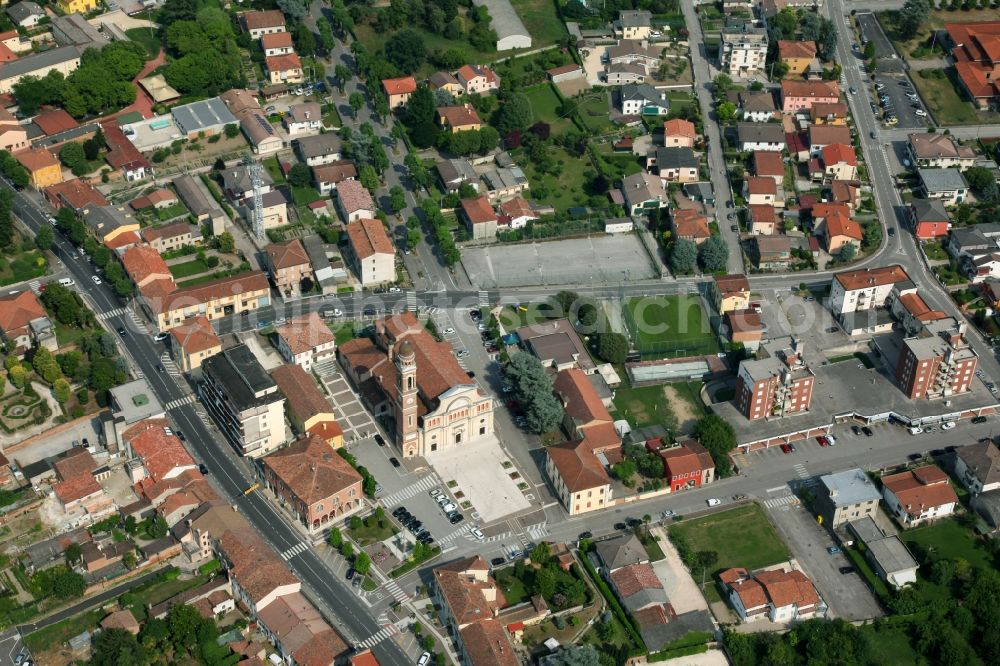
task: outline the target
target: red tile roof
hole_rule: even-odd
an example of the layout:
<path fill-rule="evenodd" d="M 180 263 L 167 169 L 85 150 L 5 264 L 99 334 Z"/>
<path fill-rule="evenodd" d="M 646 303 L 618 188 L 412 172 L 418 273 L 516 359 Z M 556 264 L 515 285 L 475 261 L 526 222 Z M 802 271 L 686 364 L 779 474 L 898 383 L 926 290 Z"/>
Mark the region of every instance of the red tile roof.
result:
<path fill-rule="evenodd" d="M 33 121 L 48 137 L 78 127 L 79 124 L 69 113 L 62 109 L 56 109 L 41 114 L 35 117 Z"/>
<path fill-rule="evenodd" d="M 731 275 L 717 276 L 714 278 L 716 287 L 723 296 L 735 294 L 739 294 L 750 291 L 750 287 L 749 282 L 746 276 L 742 274 L 735 274 Z"/>
<path fill-rule="evenodd" d="M 261 46 L 265 51 L 270 49 L 293 48 L 293 41 L 290 32 L 266 33 L 260 37 Z"/>
<path fill-rule="evenodd" d="M 285 25 L 285 18 L 281 11 L 277 10 L 266 10 L 264 11 L 252 11 L 246 12 L 241 15 L 244 22 L 248 30 L 276 27 Z"/>
<path fill-rule="evenodd" d="M 292 53 L 265 57 L 265 63 L 266 69 L 270 72 L 281 72 L 293 70 L 301 70 L 301 60 L 297 54 Z"/>
<path fill-rule="evenodd" d="M 499 204 L 499 209 L 501 213 L 511 219 L 521 217 L 530 217 L 536 220 L 539 216 L 529 202 L 522 197 L 518 196 Z"/>
<path fill-rule="evenodd" d="M 198 285 L 182 288 L 167 295 L 152 304 L 157 312 L 163 313 L 179 307 L 189 307 L 198 303 L 207 303 L 212 300 L 236 294 L 243 294 L 260 291 L 269 292 L 269 285 L 266 275 L 260 271 L 220 279 Z"/>
<path fill-rule="evenodd" d="M 695 209 L 679 209 L 673 211 L 671 215 L 671 219 L 677 236 L 681 238 L 706 239 L 711 236 L 708 218 Z"/>
<path fill-rule="evenodd" d="M 589 489 L 601 487 L 610 484 L 609 476 L 591 448 L 583 441 L 576 442 L 565 442 L 557 445 L 551 446 L 546 449 L 547 454 L 552 461 L 568 491 L 574 493 Z"/>
<path fill-rule="evenodd" d="M 108 149 L 105 159 L 112 168 L 130 170 L 143 168 L 150 169 L 151 165 L 140 152 L 124 134 L 121 128 L 117 123 L 112 121 L 102 125 Z"/>
<path fill-rule="evenodd" d="M 14 154 L 18 162 L 30 172 L 35 172 L 45 168 L 59 165 L 59 160 L 52 152 L 47 149 L 27 149 Z"/>
<path fill-rule="evenodd" d="M 944 312 L 937 310 L 932 310 L 926 303 L 919 294 L 915 292 L 911 292 L 900 296 L 898 300 L 910 314 L 916 319 L 923 322 L 939 320 L 948 317 Z"/>
<path fill-rule="evenodd" d="M 102 492 L 102 488 L 92 475 L 88 474 L 76 476 L 53 485 L 53 489 L 58 499 L 64 504 L 66 504 L 83 499 Z"/>
<path fill-rule="evenodd" d="M 839 213 L 835 213 L 827 216 L 825 223 L 828 237 L 843 236 L 860 241 L 863 239 L 863 233 L 861 227 L 858 223 L 847 216 Z"/>
<path fill-rule="evenodd" d="M 459 128 L 472 125 L 480 125 L 481 121 L 475 109 L 469 104 L 464 106 L 446 106 L 437 108 L 437 114 L 446 122 L 448 126 Z"/>
<path fill-rule="evenodd" d="M 142 245 L 136 245 L 126 250 L 120 257 L 124 268 L 135 284 L 141 287 L 152 278 L 160 279 L 165 278 L 170 279 L 172 276 L 166 263 L 158 252 L 150 246 Z"/>
<path fill-rule="evenodd" d="M 794 58 L 798 59 L 803 58 L 807 58 L 811 59 L 816 57 L 817 50 L 816 43 L 813 41 L 778 40 L 778 50 L 779 58 L 783 60 Z"/>
<path fill-rule="evenodd" d="M 358 180 L 346 180 L 337 186 L 337 196 L 340 202 L 341 207 L 349 214 L 359 211 L 375 211 L 375 206 L 371 195 L 365 187 Z"/>
<path fill-rule="evenodd" d="M 751 224 L 757 223 L 764 224 L 777 224 L 777 215 L 775 207 L 769 204 L 754 204 L 748 206 Z"/>
<path fill-rule="evenodd" d="M 558 372 L 554 384 L 554 389 L 563 402 L 566 413 L 578 424 L 585 425 L 598 421 L 611 422 L 610 414 L 597 393 L 593 385 L 587 378 L 583 371 L 577 368 L 571 368 Z"/>
<path fill-rule="evenodd" d="M 460 204 L 463 212 L 472 225 L 497 221 L 497 217 L 485 195 L 470 199 L 462 199 Z"/>
<path fill-rule="evenodd" d="M 676 118 L 668 120 L 664 124 L 664 137 L 679 136 L 694 139 L 697 135 L 695 125 L 691 122 L 683 119 Z"/>
<path fill-rule="evenodd" d="M 710 455 L 705 448 L 691 439 L 679 446 L 656 451 L 664 461 L 665 469 L 665 477 L 669 479 L 674 476 L 703 472 L 707 469 L 714 469 L 714 464 Z M 760 314 L 750 313 L 759 318 Z"/>
<path fill-rule="evenodd" d="M 773 178 L 767 177 L 752 176 L 745 179 L 747 191 L 750 194 L 776 195 L 777 191 L 777 185 Z"/>
<path fill-rule="evenodd" d="M 410 76 L 387 79 L 382 80 L 382 85 L 387 95 L 394 95 L 409 94 L 416 91 L 417 85 L 414 77 Z"/>
<path fill-rule="evenodd" d="M 204 315 L 197 315 L 186 320 L 179 325 L 169 330 L 176 343 L 188 354 L 206 351 L 210 349 L 221 347 L 221 341 L 209 320 Z"/>
<path fill-rule="evenodd" d="M 649 589 L 663 589 L 663 585 L 650 563 L 634 563 L 614 570 L 610 575 L 616 589 L 621 597 L 627 598 L 642 590 Z"/>
<path fill-rule="evenodd" d="M 381 222 L 375 219 L 365 218 L 351 223 L 346 226 L 346 231 L 354 252 L 361 260 L 377 254 L 394 254 L 393 246 Z"/>
<path fill-rule="evenodd" d="M 827 166 L 840 163 L 845 163 L 851 166 L 857 166 L 857 159 L 853 146 L 842 144 L 831 144 L 826 146 L 822 150 L 822 155 L 823 163 Z"/>
<path fill-rule="evenodd" d="M 255 604 L 281 586 L 299 585 L 299 581 L 273 550 L 251 528 L 243 528 L 236 530 L 227 530 L 221 535 L 219 547 L 232 565 L 230 576 L 248 595 Z"/>
<path fill-rule="evenodd" d="M 883 486 L 896 496 L 903 510 L 912 516 L 919 516 L 922 510 L 958 502 L 957 496 L 949 482 L 948 477 L 941 469 L 934 465 L 928 465 L 911 470 L 882 478 Z"/>
<path fill-rule="evenodd" d="M 34 293 L 29 288 L 16 294 L 0 296 L 0 331 L 9 334 L 25 327 L 33 320 L 42 317 L 47 317 L 46 311 Z"/>
<path fill-rule="evenodd" d="M 77 210 L 81 210 L 90 206 L 104 206 L 109 205 L 108 200 L 96 189 L 77 178 L 50 186 L 46 190 L 46 194 L 51 198 L 56 199 Z"/>
<path fill-rule="evenodd" d="M 305 315 L 291 319 L 288 324 L 277 328 L 276 332 L 286 343 L 293 354 L 305 353 L 318 346 L 330 343 L 335 341 L 335 337 L 331 330 L 315 311 Z"/>
<path fill-rule="evenodd" d="M 839 125 L 820 125 L 814 124 L 809 126 L 808 133 L 811 147 L 839 144 L 851 145 L 851 132 L 848 127 Z"/>
<path fill-rule="evenodd" d="M 506 603 L 503 595 L 493 579 L 487 575 L 481 580 L 468 572 L 481 572 L 488 571 L 488 567 L 482 557 L 477 555 L 448 563 L 432 570 L 440 595 L 448 607 L 458 627 L 494 617 L 496 613 Z M 487 592 L 491 593 L 491 598 L 487 598 Z"/>
<path fill-rule="evenodd" d="M 755 151 L 753 154 L 754 168 L 754 175 L 761 177 L 765 176 L 770 177 L 778 176 L 783 177 L 785 172 L 785 168 L 781 153 L 772 151 Z"/>
<path fill-rule="evenodd" d="M 847 290 L 855 290 L 878 285 L 893 284 L 898 282 L 909 281 L 909 277 L 900 265 L 891 265 L 886 267 L 871 269 L 865 269 L 835 273 L 834 278 Z"/>
<path fill-rule="evenodd" d="M 973 97 L 990 97 L 998 94 L 996 79 L 997 68 L 995 64 L 1000 60 L 1000 21 L 964 24 L 960 23 L 949 23 L 944 26 L 955 46 L 951 53 L 955 61 L 956 72 Z"/>
<path fill-rule="evenodd" d="M 782 98 L 793 97 L 818 98 L 833 98 L 834 101 L 839 98 L 840 90 L 836 81 L 805 81 L 783 80 L 781 83 Z"/>
<path fill-rule="evenodd" d="M 301 266 L 311 264 L 302 242 L 296 238 L 291 240 L 280 243 L 274 243 L 267 245 L 264 249 L 269 261 L 269 264 L 278 270 Z"/>
<path fill-rule="evenodd" d="M 318 414 L 330 414 L 332 419 L 333 408 L 319 388 L 315 379 L 300 366 L 295 364 L 285 364 L 271 370 L 271 376 L 288 401 L 288 407 L 298 420 L 304 422 Z"/>
<path fill-rule="evenodd" d="M 172 204 L 178 202 L 178 197 L 171 190 L 164 188 L 159 188 L 149 194 L 135 199 L 129 202 L 133 209 L 139 210 L 163 203 L 167 203 Z M 148 233 L 151 235 L 161 229 L 183 226 L 189 228 L 186 222 L 179 222 L 163 227 L 151 227 L 143 230 L 142 234 L 145 239 Z"/>
<path fill-rule="evenodd" d="M 474 623 L 460 630 L 461 639 L 468 657 L 470 666 L 519 666 L 521 662 L 512 645 L 509 636 L 500 621 L 492 618 Z"/>
<path fill-rule="evenodd" d="M 263 458 L 262 463 L 266 470 L 271 470 L 276 477 L 282 481 L 296 498 L 307 506 L 326 500 L 355 486 L 357 490 L 357 496 L 361 497 L 361 475 L 323 439 L 313 434 L 295 441 L 291 444 Z"/>
<path fill-rule="evenodd" d="M 820 600 L 810 580 L 797 570 L 788 572 L 777 570 L 769 570 L 756 573 L 754 577 L 763 587 L 771 603 L 777 608 L 785 607 L 794 604 L 800 608 L 815 605 Z"/>

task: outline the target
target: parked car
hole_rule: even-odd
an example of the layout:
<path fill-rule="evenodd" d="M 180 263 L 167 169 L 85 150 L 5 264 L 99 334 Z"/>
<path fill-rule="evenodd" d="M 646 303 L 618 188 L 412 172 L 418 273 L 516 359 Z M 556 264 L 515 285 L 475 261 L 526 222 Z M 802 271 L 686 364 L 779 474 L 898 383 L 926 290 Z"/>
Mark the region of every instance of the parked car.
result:
<path fill-rule="evenodd" d="M 456 510 L 458 508 L 456 504 L 452 502 L 447 503 L 442 505 L 442 509 L 446 514 Z"/>
<path fill-rule="evenodd" d="M 956 422 L 952 421 L 944 422 L 941 426 L 942 430 L 947 430 L 954 429 L 956 426 Z"/>
<path fill-rule="evenodd" d="M 823 447 L 828 446 L 828 440 L 826 436 L 817 436 L 816 439 L 820 446 Z"/>
<path fill-rule="evenodd" d="M 503 565 L 506 561 L 506 559 L 502 557 L 494 557 L 496 558 L 492 558 L 490 562 L 492 566 L 498 566 Z"/>
<path fill-rule="evenodd" d="M 712 507 L 717 506 L 721 504 L 721 500 L 714 498 L 710 498 L 706 500 L 708 505 L 708 506 Z"/>
<path fill-rule="evenodd" d="M 846 574 L 850 574 L 855 572 L 855 568 L 852 566 L 845 566 L 839 568 L 839 573 L 846 575 Z"/>
<path fill-rule="evenodd" d="M 582 540 L 585 539 L 592 539 L 594 534 L 590 531 L 583 531 L 585 532 L 581 532 L 578 536 L 578 539 Z"/>
<path fill-rule="evenodd" d="M 791 449 L 789 445 L 790 444 L 784 443 L 780 445 L 780 447 L 781 451 L 786 454 L 790 454 L 791 453 Z"/>
<path fill-rule="evenodd" d="M 971 423 L 976 424 L 980 424 L 984 423 L 988 420 L 986 416 L 976 416 L 971 419 Z"/>
<path fill-rule="evenodd" d="M 860 427 L 856 425 L 852 425 L 854 426 L 851 426 L 851 430 L 854 435 L 858 436 L 862 434 L 862 431 Z"/>
<path fill-rule="evenodd" d="M 832 555 L 841 553 L 841 548 L 837 546 L 831 546 L 827 548 L 827 552 Z"/>
<path fill-rule="evenodd" d="M 390 457 L 389 461 L 392 465 L 392 466 L 397 468 L 401 466 L 401 465 L 397 458 L 393 457 Z"/>
<path fill-rule="evenodd" d="M 428 652 L 423 652 L 419 658 L 417 662 L 417 666 L 427 666 L 431 659 L 431 654 Z"/>
<path fill-rule="evenodd" d="M 479 540 L 485 540 L 485 535 L 478 527 L 474 527 L 469 530 L 472 536 Z"/>
<path fill-rule="evenodd" d="M 434 488 L 429 491 L 429 495 L 434 498 L 436 498 L 442 495 L 444 493 L 438 488 Z"/>
<path fill-rule="evenodd" d="M 868 437 L 870 437 L 874 434 L 871 428 L 865 425 L 862 429 L 863 433 Z"/>
<path fill-rule="evenodd" d="M 913 453 L 915 454 L 910 454 L 907 456 L 910 461 L 917 461 L 922 459 L 923 457 L 922 455 L 918 453 Z"/>
<path fill-rule="evenodd" d="M 455 513 L 449 517 L 450 524 L 455 525 L 463 521 L 465 517 L 459 513 Z"/>
<path fill-rule="evenodd" d="M 379 434 L 375 434 L 374 437 L 375 442 L 381 447 L 384 447 L 386 442 L 385 441 L 383 437 Z"/>

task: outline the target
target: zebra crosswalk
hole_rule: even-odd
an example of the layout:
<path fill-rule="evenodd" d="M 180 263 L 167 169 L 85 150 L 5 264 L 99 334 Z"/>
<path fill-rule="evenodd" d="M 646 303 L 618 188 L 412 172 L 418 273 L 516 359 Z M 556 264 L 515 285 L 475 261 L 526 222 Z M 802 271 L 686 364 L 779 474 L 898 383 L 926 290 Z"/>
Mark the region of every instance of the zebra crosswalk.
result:
<path fill-rule="evenodd" d="M 384 584 L 384 588 L 395 600 L 401 604 L 409 601 L 410 597 L 399 585 L 396 581 L 390 579 Z"/>
<path fill-rule="evenodd" d="M 391 507 L 400 503 L 414 496 L 420 492 L 425 491 L 439 484 L 440 482 L 435 474 L 429 474 L 410 485 L 400 490 L 381 498 L 382 505 L 386 507 Z"/>
<path fill-rule="evenodd" d="M 399 629 L 393 624 L 389 624 L 368 638 L 361 642 L 356 647 L 359 649 L 368 649 L 389 638 L 399 632 Z"/>
<path fill-rule="evenodd" d="M 478 290 L 478 302 L 481 307 L 485 307 L 489 305 L 489 295 L 488 291 L 482 290 Z"/>
<path fill-rule="evenodd" d="M 793 465 L 793 469 L 798 477 L 801 479 L 807 479 L 810 475 L 803 464 L 800 463 Z"/>
<path fill-rule="evenodd" d="M 39 280 L 33 280 L 28 283 L 28 285 L 32 292 L 39 294 L 41 290 L 41 284 Z"/>
<path fill-rule="evenodd" d="M 299 542 L 298 544 L 288 549 L 281 553 L 281 556 L 286 562 L 309 549 L 309 545 L 304 542 Z"/>
<path fill-rule="evenodd" d="M 168 352 L 164 352 L 160 357 L 160 361 L 169 376 L 178 377 L 182 375 L 182 372 Z"/>
<path fill-rule="evenodd" d="M 333 376 L 339 373 L 338 363 L 334 357 L 326 360 L 313 364 L 313 370 L 322 377 L 325 378 Z"/>
<path fill-rule="evenodd" d="M 166 403 L 165 408 L 168 411 L 176 409 L 188 404 L 192 404 L 196 401 L 196 397 L 193 393 L 182 398 L 175 399 Z"/>
<path fill-rule="evenodd" d="M 121 316 L 130 311 L 125 307 L 119 307 L 105 312 L 99 313 L 97 316 L 98 319 L 105 320 Z"/>
<path fill-rule="evenodd" d="M 793 495 L 786 495 L 768 499 L 763 502 L 765 506 L 772 509 L 777 509 L 792 504 L 797 504 L 799 500 Z"/>
<path fill-rule="evenodd" d="M 418 308 L 417 296 L 415 291 L 409 290 L 406 293 L 406 310 L 412 312 L 416 312 Z"/>
<path fill-rule="evenodd" d="M 526 531 L 533 541 L 540 541 L 547 537 L 550 533 L 547 527 L 547 523 L 543 522 L 527 527 Z"/>

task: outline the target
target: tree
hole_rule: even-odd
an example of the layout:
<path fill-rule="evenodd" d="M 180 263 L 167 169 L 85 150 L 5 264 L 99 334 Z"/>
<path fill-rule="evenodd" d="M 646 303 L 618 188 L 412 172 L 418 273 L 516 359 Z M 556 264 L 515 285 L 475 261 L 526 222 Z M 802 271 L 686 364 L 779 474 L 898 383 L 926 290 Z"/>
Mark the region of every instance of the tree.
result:
<path fill-rule="evenodd" d="M 131 632 L 116 627 L 99 632 L 93 639 L 91 649 L 91 658 L 89 662 L 92 666 L 139 666 L 148 663 L 148 655 L 145 648 Z"/>
<path fill-rule="evenodd" d="M 962 172 L 970 187 L 977 195 L 980 200 L 986 199 L 991 201 L 996 198 L 996 181 L 989 169 L 982 167 L 972 167 Z M 983 196 L 984 192 L 987 196 Z"/>
<path fill-rule="evenodd" d="M 353 565 L 358 574 L 366 575 L 370 569 L 371 563 L 369 555 L 365 552 L 361 550 L 356 557 Z"/>
<path fill-rule="evenodd" d="M 69 399 L 71 395 L 71 387 L 68 381 L 64 378 L 58 378 L 53 385 L 53 392 L 56 399 L 60 404 L 66 403 Z"/>
<path fill-rule="evenodd" d="M 353 554 L 353 544 L 348 541 L 343 541 L 340 546 L 339 549 L 340 554 L 345 558 L 350 559 Z"/>
<path fill-rule="evenodd" d="M 529 556 L 530 559 L 533 563 L 544 567 L 551 559 L 551 550 L 549 546 L 546 542 L 541 542 L 533 548 Z"/>
<path fill-rule="evenodd" d="M 733 83 L 732 79 L 728 74 L 720 73 L 713 79 L 713 91 L 717 99 L 724 96 L 726 92 L 727 92 L 733 88 Z"/>
<path fill-rule="evenodd" d="M 16 388 L 21 389 L 25 386 L 27 379 L 27 373 L 24 367 L 20 365 L 16 365 L 8 370 L 8 377 L 12 385 Z"/>
<path fill-rule="evenodd" d="M 397 214 L 406 207 L 405 191 L 399 185 L 395 185 L 389 190 L 390 206 L 393 214 Z"/>
<path fill-rule="evenodd" d="M 392 35 L 385 43 L 384 52 L 386 60 L 394 65 L 402 72 L 406 74 L 412 74 L 426 61 L 427 52 L 422 37 L 416 32 L 408 28 Z"/>
<path fill-rule="evenodd" d="M 304 20 L 308 13 L 308 7 L 309 3 L 304 0 L 277 0 L 277 5 L 286 17 L 289 23 L 300 23 Z"/>
<path fill-rule="evenodd" d="M 349 520 L 349 525 L 350 529 L 354 531 L 359 530 L 363 527 L 363 523 L 360 517 L 356 515 L 352 515 Z"/>
<path fill-rule="evenodd" d="M 330 23 L 326 21 L 321 20 L 317 22 L 317 27 L 319 31 L 319 46 L 324 54 L 328 54 L 335 47 L 335 41 Z"/>
<path fill-rule="evenodd" d="M 707 449 L 712 456 L 716 466 L 717 474 L 722 477 L 728 476 L 731 472 L 731 464 L 727 454 L 736 447 L 736 438 L 734 430 L 730 424 L 717 415 L 711 414 L 703 417 L 697 422 L 693 433 L 698 441 Z"/>
<path fill-rule="evenodd" d="M 54 234 L 51 226 L 46 224 L 41 226 L 35 236 L 35 244 L 38 249 L 44 251 L 48 251 L 52 247 L 54 240 Z"/>
<path fill-rule="evenodd" d="M 357 119 L 359 111 L 365 104 L 364 96 L 358 92 L 353 92 L 349 97 L 348 103 L 352 110 L 353 117 Z"/>
<path fill-rule="evenodd" d="M 678 239 L 673 244 L 670 254 L 669 263 L 671 270 L 675 275 L 682 274 L 686 274 L 692 272 L 696 264 L 698 253 L 698 247 L 691 239 Z"/>
<path fill-rule="evenodd" d="M 713 273 L 725 270 L 728 262 L 728 248 L 726 242 L 719 236 L 712 236 L 700 245 L 698 249 L 698 260 L 704 272 Z"/>
<path fill-rule="evenodd" d="M 485 154 L 497 149 L 500 137 L 499 132 L 491 126 L 486 125 L 481 128 L 478 133 L 480 142 L 478 152 Z"/>
<path fill-rule="evenodd" d="M 874 41 L 869 40 L 865 45 L 863 51 L 863 56 L 865 60 L 869 61 L 874 59 L 876 55 L 876 50 Z"/>
<path fill-rule="evenodd" d="M 535 575 L 535 582 L 539 593 L 543 598 L 548 599 L 555 593 L 556 585 L 555 574 L 551 569 L 546 567 L 537 571 Z"/>
<path fill-rule="evenodd" d="M 65 558 L 68 565 L 72 566 L 81 560 L 82 554 L 82 548 L 78 543 L 74 542 L 68 545 L 64 552 Z"/>
<path fill-rule="evenodd" d="M 857 247 L 852 243 L 848 242 L 843 245 L 839 252 L 838 257 L 842 262 L 850 262 L 857 256 Z"/>
<path fill-rule="evenodd" d="M 340 93 L 343 94 L 345 90 L 346 83 L 351 79 L 352 75 L 351 70 L 345 65 L 338 64 L 334 68 L 334 76 L 337 82 L 337 87 Z"/>
<path fill-rule="evenodd" d="M 235 123 L 230 123 L 224 126 L 224 133 L 227 138 L 234 138 L 239 135 L 240 132 L 239 125 Z"/>
<path fill-rule="evenodd" d="M 592 643 L 583 645 L 567 645 L 562 647 L 554 654 L 545 658 L 551 666 L 601 666 L 600 654 Z M 603 632 L 607 632 L 609 642 L 614 635 L 612 621 L 598 623 L 598 632 L 603 636 Z"/>
<path fill-rule="evenodd" d="M 619 364 L 624 363 L 629 351 L 629 344 L 627 338 L 618 332 L 608 331 L 600 335 L 598 341 L 598 355 L 607 362 L 614 364 Z"/>
<path fill-rule="evenodd" d="M 151 539 L 156 539 L 163 538 L 167 534 L 168 526 L 165 519 L 161 516 L 157 516 L 152 519 L 147 528 L 147 533 Z"/>
<path fill-rule="evenodd" d="M 496 127 L 500 134 L 505 135 L 516 130 L 524 130 L 532 123 L 533 115 L 530 101 L 527 96 L 522 93 L 515 93 L 508 98 L 498 110 L 497 115 Z"/>
<path fill-rule="evenodd" d="M 776 15 L 771 19 L 769 27 L 771 28 L 775 39 L 782 39 L 786 40 L 794 38 L 798 30 L 798 26 L 799 22 L 798 13 L 793 7 L 785 7 Z"/>
<path fill-rule="evenodd" d="M 721 103 L 717 108 L 716 112 L 719 123 L 728 123 L 733 121 L 736 119 L 737 111 L 736 105 L 729 101 Z"/>
<path fill-rule="evenodd" d="M 931 9 L 929 0 L 907 0 L 897 13 L 896 20 L 897 28 L 899 34 L 908 35 L 916 35 L 929 18 Z"/>
<path fill-rule="evenodd" d="M 371 165 L 363 165 L 359 171 L 359 180 L 364 187 L 373 193 L 379 188 L 380 184 L 377 172 L 375 170 Z"/>
<path fill-rule="evenodd" d="M 225 254 L 231 254 L 235 252 L 235 240 L 231 232 L 226 231 L 217 236 L 216 241 L 218 251 Z"/>
<path fill-rule="evenodd" d="M 312 181 L 312 173 L 310 167 L 304 163 L 299 162 L 290 168 L 287 179 L 292 186 L 304 188 L 309 186 Z"/>
<path fill-rule="evenodd" d="M 876 219 L 868 222 L 864 223 L 862 228 L 863 236 L 861 247 L 863 251 L 868 252 L 879 247 L 882 241 L 882 227 L 880 221 Z"/>
<path fill-rule="evenodd" d="M 575 304 L 580 301 L 580 295 L 576 292 L 565 290 L 561 290 L 554 295 L 550 300 L 550 304 L 553 310 L 551 317 L 556 318 L 568 317 L 571 313 Z"/>
<path fill-rule="evenodd" d="M 87 159 L 81 143 L 71 142 L 62 147 L 59 153 L 59 158 L 62 163 L 73 171 L 74 175 L 83 175 L 87 173 L 88 167 Z"/>
<path fill-rule="evenodd" d="M 328 544 L 334 548 L 338 550 L 343 542 L 343 538 L 339 528 L 333 527 L 330 531 L 328 538 Z"/>
<path fill-rule="evenodd" d="M 302 22 L 296 29 L 294 34 L 295 38 L 296 52 L 302 56 L 310 57 L 314 55 L 316 51 L 316 40 L 314 35 L 307 25 Z"/>

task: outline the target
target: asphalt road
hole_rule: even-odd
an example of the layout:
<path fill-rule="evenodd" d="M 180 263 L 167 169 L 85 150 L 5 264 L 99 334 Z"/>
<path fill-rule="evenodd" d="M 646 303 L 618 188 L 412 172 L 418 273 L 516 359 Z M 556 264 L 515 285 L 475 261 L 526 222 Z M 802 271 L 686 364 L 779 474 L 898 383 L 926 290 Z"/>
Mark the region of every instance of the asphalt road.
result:
<path fill-rule="evenodd" d="M 243 491 L 254 482 L 247 463 L 239 459 L 222 437 L 204 424 L 190 403 L 167 412 L 176 427 L 186 433 L 188 444 L 195 458 L 207 465 L 211 472 L 209 477 L 222 495 L 227 497 L 279 554 L 302 543 L 299 533 L 260 493 L 243 496 Z M 288 559 L 289 566 L 302 582 L 305 590 L 349 642 L 356 645 L 382 629 L 358 598 L 325 564 L 311 548 Z M 123 326 L 129 333 L 122 345 L 136 368 L 143 373 L 162 405 L 189 395 L 169 375 L 158 371 L 161 353 L 166 350 L 154 342 L 147 332 L 138 330 L 127 313 L 102 318 L 111 331 Z M 55 249 L 76 281 L 77 287 L 99 314 L 115 311 L 122 305 L 106 284 L 96 285 L 91 278 L 95 271 L 85 258 L 72 259 L 72 245 L 57 232 Z M 34 231 L 47 222 L 41 208 L 24 193 L 14 193 L 13 213 Z M 410 663 L 410 659 L 392 641 L 383 641 L 373 648 L 381 663 L 401 665 Z"/>
<path fill-rule="evenodd" d="M 729 213 L 736 213 L 736 209 L 728 203 L 733 200 L 731 187 L 722 150 L 722 140 L 720 128 L 714 120 L 713 99 L 711 87 L 711 70 L 706 58 L 702 30 L 692 2 L 681 2 L 688 33 L 696 93 L 702 114 L 705 137 L 708 144 L 708 156 L 709 170 L 716 198 L 716 213 L 721 237 L 726 241 L 729 252 L 727 267 L 729 273 L 744 273 L 744 266 L 738 232 L 733 232 L 729 226 L 733 223 L 728 219 Z"/>

